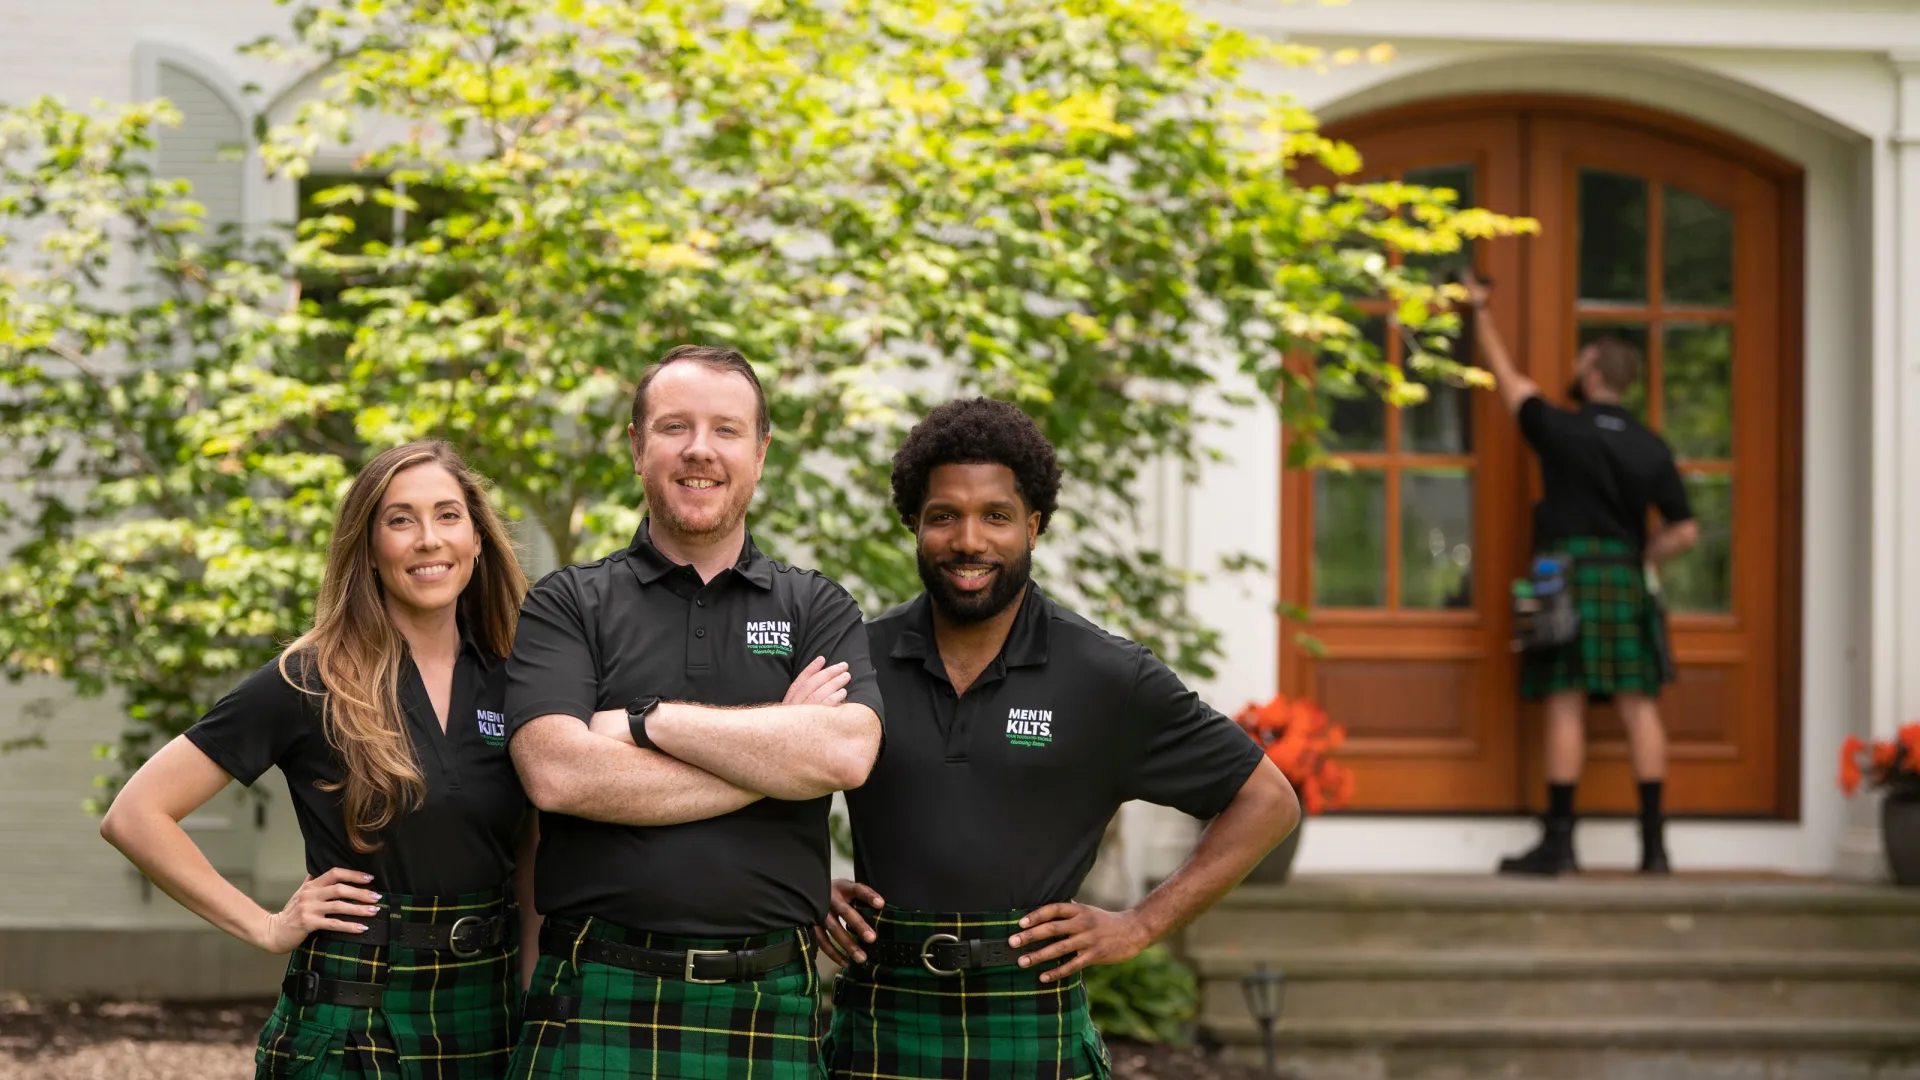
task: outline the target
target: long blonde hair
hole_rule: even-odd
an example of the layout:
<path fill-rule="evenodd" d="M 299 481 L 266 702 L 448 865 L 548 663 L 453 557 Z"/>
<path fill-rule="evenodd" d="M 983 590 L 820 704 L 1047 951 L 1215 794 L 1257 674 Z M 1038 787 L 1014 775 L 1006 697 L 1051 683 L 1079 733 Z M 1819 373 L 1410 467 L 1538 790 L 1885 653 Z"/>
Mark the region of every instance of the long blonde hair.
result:
<path fill-rule="evenodd" d="M 443 440 L 427 440 L 402 445 L 379 454 L 355 477 L 338 511 L 312 628 L 290 645 L 280 660 L 280 672 L 294 687 L 321 696 L 326 738 L 346 764 L 345 781 L 319 784 L 323 791 L 345 790 L 343 812 L 349 839 L 356 852 L 373 852 L 382 844 L 367 838 L 423 802 L 426 784 L 407 731 L 399 699 L 399 681 L 408 645 L 387 611 L 372 552 L 373 519 L 394 477 L 407 468 L 434 463 L 444 468 L 459 484 L 481 544 L 477 565 L 458 601 L 457 616 L 482 649 L 502 659 L 509 654 L 527 581 L 502 522 L 487 498 L 485 481 Z M 298 656 L 304 669 L 297 678 L 287 663 Z"/>

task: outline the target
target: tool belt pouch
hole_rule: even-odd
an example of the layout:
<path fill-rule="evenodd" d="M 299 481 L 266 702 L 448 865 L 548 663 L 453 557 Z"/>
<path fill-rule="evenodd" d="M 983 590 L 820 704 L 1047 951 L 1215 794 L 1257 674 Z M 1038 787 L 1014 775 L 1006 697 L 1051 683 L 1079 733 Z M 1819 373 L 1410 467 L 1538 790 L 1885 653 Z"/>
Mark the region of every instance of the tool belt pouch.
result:
<path fill-rule="evenodd" d="M 1578 640 L 1580 632 L 1580 617 L 1573 597 L 1570 576 L 1573 560 L 1564 556 L 1545 556 L 1536 560 L 1531 577 L 1516 581 L 1513 593 L 1514 650 L 1525 652 L 1551 650 L 1572 644 Z"/>

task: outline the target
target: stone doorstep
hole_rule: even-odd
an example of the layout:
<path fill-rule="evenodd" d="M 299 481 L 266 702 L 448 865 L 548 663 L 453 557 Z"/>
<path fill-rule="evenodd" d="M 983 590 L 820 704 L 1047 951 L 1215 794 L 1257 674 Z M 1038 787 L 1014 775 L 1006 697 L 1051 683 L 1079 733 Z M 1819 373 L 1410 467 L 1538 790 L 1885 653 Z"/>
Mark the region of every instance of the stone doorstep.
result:
<path fill-rule="evenodd" d="M 1920 1023 L 1904 1020 L 1693 1019 L 1669 1018 L 1536 1019 L 1475 1018 L 1407 1020 L 1315 1020 L 1307 1023 L 1281 1022 L 1275 1026 L 1276 1043 L 1287 1048 L 1363 1048 L 1367 1047 L 1596 1049 L 1632 1047 L 1651 1049 L 1726 1049 L 1744 1051 L 1792 1051 L 1893 1052 L 1920 1056 Z M 1227 1044 L 1259 1044 L 1259 1030 L 1250 1018 L 1209 1025 L 1210 1032 Z"/>
<path fill-rule="evenodd" d="M 1664 879 L 1625 875 L 1580 874 L 1548 879 L 1488 875 L 1417 875 L 1379 874 L 1300 875 L 1283 885 L 1240 885 L 1218 903 L 1219 909 L 1300 910 L 1528 911 L 1669 912 L 1768 912 L 1920 915 L 1920 890 L 1788 877 L 1675 875 Z"/>
<path fill-rule="evenodd" d="M 1268 950 L 1209 946 L 1187 950 L 1185 956 L 1203 978 L 1238 978 L 1262 963 L 1290 979 L 1568 979 L 1573 978 L 1654 979 L 1667 978 L 1920 980 L 1920 951 L 1820 950 L 1722 950 L 1694 952 L 1655 949 L 1635 950 L 1448 949 L 1425 951 L 1392 951 L 1369 949 Z"/>

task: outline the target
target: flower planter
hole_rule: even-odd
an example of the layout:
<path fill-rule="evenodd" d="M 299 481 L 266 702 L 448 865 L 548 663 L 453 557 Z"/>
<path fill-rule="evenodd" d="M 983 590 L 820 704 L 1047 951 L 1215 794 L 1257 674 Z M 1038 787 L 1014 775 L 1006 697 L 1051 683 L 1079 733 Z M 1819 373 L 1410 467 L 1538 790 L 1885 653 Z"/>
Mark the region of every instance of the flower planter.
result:
<path fill-rule="evenodd" d="M 1245 879 L 1245 883 L 1266 885 L 1283 884 L 1289 879 L 1291 868 L 1297 853 L 1305 821 L 1304 817 L 1300 825 L 1259 863 L 1252 870 Z"/>
<path fill-rule="evenodd" d="M 1883 842 L 1892 879 L 1897 885 L 1920 889 L 1920 795 L 1908 793 L 1889 793 L 1883 800 L 1881 809 Z"/>

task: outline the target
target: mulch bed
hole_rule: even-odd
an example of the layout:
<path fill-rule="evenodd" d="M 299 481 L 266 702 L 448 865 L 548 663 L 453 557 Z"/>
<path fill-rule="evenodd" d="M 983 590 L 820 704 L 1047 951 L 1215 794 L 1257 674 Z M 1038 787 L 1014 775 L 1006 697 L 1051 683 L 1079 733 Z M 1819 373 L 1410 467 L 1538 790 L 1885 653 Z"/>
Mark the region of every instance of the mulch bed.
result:
<path fill-rule="evenodd" d="M 271 998 L 224 1002 L 163 1003 L 149 1002 L 32 1002 L 17 999 L 0 1001 L 0 1080 L 241 1080 L 252 1075 L 252 1046 L 274 1003 Z"/>
<path fill-rule="evenodd" d="M 221 1002 L 33 1002 L 17 1000 L 0 1001 L 0 1080 L 213 1080 L 251 1076 L 252 1046 L 273 1005 L 272 998 Z M 1177 1048 L 1110 1039 L 1115 1080 L 1275 1080 L 1267 1072 L 1198 1047 Z"/>

